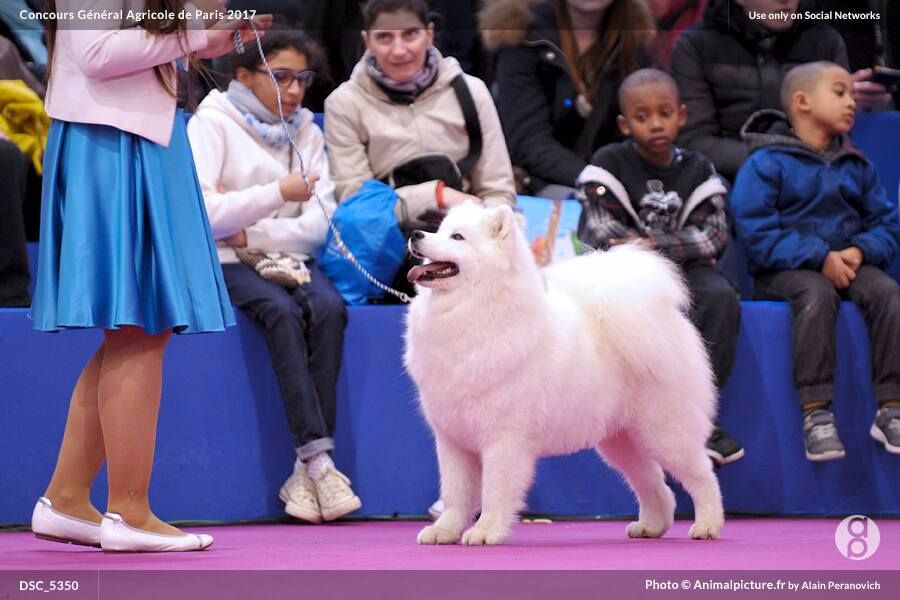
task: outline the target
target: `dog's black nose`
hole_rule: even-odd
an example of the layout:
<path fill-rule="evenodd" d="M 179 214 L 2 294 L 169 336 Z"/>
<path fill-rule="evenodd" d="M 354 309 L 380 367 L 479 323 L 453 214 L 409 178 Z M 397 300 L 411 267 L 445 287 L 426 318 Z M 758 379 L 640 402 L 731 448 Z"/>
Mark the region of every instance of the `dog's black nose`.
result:
<path fill-rule="evenodd" d="M 411 235 L 411 238 L 415 240 L 419 240 L 424 239 L 426 233 L 420 230 L 414 230 Z"/>

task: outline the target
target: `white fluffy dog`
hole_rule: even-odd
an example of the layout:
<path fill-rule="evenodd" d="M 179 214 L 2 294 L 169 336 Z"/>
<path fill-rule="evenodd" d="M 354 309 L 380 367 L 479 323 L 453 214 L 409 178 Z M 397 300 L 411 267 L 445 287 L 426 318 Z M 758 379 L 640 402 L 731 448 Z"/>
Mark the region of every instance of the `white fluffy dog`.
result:
<path fill-rule="evenodd" d="M 410 270 L 409 279 L 421 287 L 408 312 L 405 364 L 419 391 L 422 410 L 435 435 L 445 512 L 417 536 L 419 544 L 500 544 L 507 538 L 531 486 L 537 458 L 596 448 L 610 465 L 622 472 L 639 501 L 639 519 L 626 527 L 630 537 L 659 537 L 673 524 L 675 499 L 664 479 L 663 468 L 679 480 L 694 501 L 696 518 L 689 535 L 697 540 L 717 538 L 724 523 L 720 490 L 704 445 L 711 431 L 716 395 L 703 341 L 683 312 L 690 299 L 680 277 L 671 262 L 633 245 L 579 257 L 539 271 L 511 208 L 484 209 L 469 203 L 451 210 L 436 234 L 414 232 L 409 249 L 427 262 Z M 463 534 L 480 503 L 482 516 Z"/>

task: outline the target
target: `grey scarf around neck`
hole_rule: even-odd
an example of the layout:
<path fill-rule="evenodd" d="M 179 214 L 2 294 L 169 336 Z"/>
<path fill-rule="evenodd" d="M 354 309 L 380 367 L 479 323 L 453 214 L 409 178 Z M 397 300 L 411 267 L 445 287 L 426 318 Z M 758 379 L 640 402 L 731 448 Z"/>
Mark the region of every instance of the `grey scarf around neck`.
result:
<path fill-rule="evenodd" d="M 367 74 L 382 88 L 392 101 L 407 104 L 412 104 L 418 96 L 434 83 L 439 73 L 440 57 L 435 47 L 429 47 L 424 65 L 411 79 L 404 81 L 395 80 L 386 75 L 378 64 L 374 56 L 369 56 L 367 67 Z"/>
<path fill-rule="evenodd" d="M 290 145 L 290 139 L 288 135 L 295 137 L 302 126 L 302 120 L 299 107 L 289 116 L 284 119 L 288 129 L 287 136 L 278 116 L 267 109 L 251 90 L 237 80 L 231 80 L 225 95 L 243 116 L 245 121 L 263 141 L 276 148 Z"/>
<path fill-rule="evenodd" d="M 229 100 L 237 107 L 240 112 L 253 115 L 258 120 L 268 124 L 273 124 L 279 121 L 279 116 L 267 109 L 251 90 L 234 78 L 230 83 L 227 89 L 226 94 Z"/>

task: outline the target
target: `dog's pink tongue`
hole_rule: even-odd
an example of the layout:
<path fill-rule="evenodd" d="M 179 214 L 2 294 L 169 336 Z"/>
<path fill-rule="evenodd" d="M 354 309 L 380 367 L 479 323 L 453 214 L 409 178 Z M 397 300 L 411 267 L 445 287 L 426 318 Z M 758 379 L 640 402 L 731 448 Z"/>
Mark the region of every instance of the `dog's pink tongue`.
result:
<path fill-rule="evenodd" d="M 426 264 L 413 266 L 408 273 L 407 278 L 409 282 L 413 283 L 428 273 L 441 270 L 447 266 L 447 263 L 441 262 L 433 262 Z"/>

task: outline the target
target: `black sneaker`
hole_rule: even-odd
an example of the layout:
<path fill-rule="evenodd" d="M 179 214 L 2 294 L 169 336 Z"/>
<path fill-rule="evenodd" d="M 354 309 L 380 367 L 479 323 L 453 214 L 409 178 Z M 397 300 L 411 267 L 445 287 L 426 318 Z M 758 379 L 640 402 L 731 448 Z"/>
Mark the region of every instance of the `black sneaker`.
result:
<path fill-rule="evenodd" d="M 717 466 L 721 466 L 732 463 L 744 457 L 745 452 L 740 443 L 733 439 L 720 426 L 716 425 L 711 435 L 706 444 L 707 453 Z"/>
<path fill-rule="evenodd" d="M 883 444 L 886 450 L 891 453 L 900 454 L 900 407 L 882 407 L 877 413 L 870 430 L 870 435 L 877 441 Z"/>
<path fill-rule="evenodd" d="M 830 411 L 823 409 L 816 409 L 805 415 L 803 422 L 804 440 L 806 457 L 811 461 L 826 461 L 839 459 L 845 457 L 845 451 L 836 428 L 834 416 Z"/>

